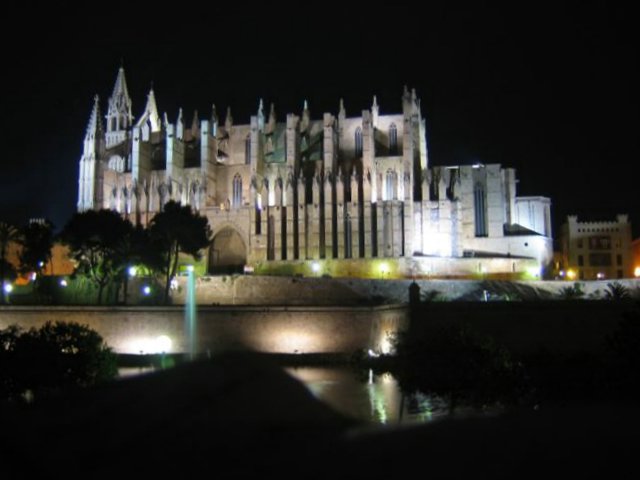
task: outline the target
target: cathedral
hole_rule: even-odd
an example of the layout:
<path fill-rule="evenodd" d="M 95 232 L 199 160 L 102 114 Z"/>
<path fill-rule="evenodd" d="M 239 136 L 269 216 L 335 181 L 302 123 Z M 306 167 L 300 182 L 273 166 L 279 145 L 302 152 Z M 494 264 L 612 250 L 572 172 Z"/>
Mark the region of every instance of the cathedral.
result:
<path fill-rule="evenodd" d="M 289 113 L 278 120 L 273 103 L 267 111 L 261 100 L 248 124 L 235 124 L 229 108 L 222 121 L 214 107 L 206 119 L 194 114 L 190 123 L 180 110 L 174 122 L 159 114 L 153 89 L 149 91 L 143 112 L 134 119 L 124 69 L 120 67 L 104 118 L 96 96 L 87 129 L 79 169 L 78 211 L 105 208 L 117 210 L 135 223 L 146 224 L 171 199 L 188 205 L 208 219 L 214 235 L 205 266 L 210 273 L 240 271 L 262 273 L 380 277 L 464 277 L 486 275 L 517 277 L 532 271 L 534 277 L 553 258 L 549 198 L 538 196 L 517 197 L 515 170 L 495 164 L 430 166 L 424 121 L 415 90 L 403 89 L 400 114 L 381 114 L 375 96 L 369 109 L 349 117 L 341 99 L 337 114 L 325 113 L 315 120 L 306 101 L 300 114 Z"/>

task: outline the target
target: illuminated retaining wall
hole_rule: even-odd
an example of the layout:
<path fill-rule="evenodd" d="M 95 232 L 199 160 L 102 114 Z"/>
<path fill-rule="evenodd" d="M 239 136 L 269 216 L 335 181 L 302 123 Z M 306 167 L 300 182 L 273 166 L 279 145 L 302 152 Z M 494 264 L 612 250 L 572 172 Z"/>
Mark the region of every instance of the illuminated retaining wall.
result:
<path fill-rule="evenodd" d="M 408 309 L 403 306 L 373 307 L 198 307 L 197 351 L 216 353 L 223 351 L 246 349 L 274 353 L 353 353 L 359 350 L 389 351 L 389 335 L 408 324 Z M 104 307 L 3 307 L 0 316 L 0 329 L 16 324 L 24 328 L 38 327 L 47 321 L 78 322 L 96 330 L 117 353 L 136 354 L 186 352 L 188 343 L 184 333 L 184 310 L 179 307 L 114 308 Z"/>
<path fill-rule="evenodd" d="M 409 299 L 408 292 L 412 279 L 395 280 L 303 277 L 236 275 L 200 277 L 196 278 L 196 296 L 198 305 L 367 305 L 384 300 L 386 304 L 406 303 Z M 532 300 L 561 298 L 562 289 L 573 286 L 575 282 L 557 281 L 495 281 L 479 278 L 475 280 L 428 280 L 424 278 L 416 280 L 423 294 L 438 292 L 442 300 L 483 300 L 482 292 L 486 290 L 490 301 L 501 295 L 509 295 L 512 300 Z M 602 298 L 610 281 L 579 282 L 586 298 Z M 179 288 L 171 293 L 175 304 L 183 304 L 185 300 L 185 277 L 178 277 Z M 617 281 L 640 299 L 640 279 L 625 279 Z M 384 268 L 392 268 L 389 262 Z"/>
<path fill-rule="evenodd" d="M 409 325 L 409 309 L 404 304 L 374 307 L 261 307 L 251 306 L 199 307 L 198 312 L 198 351 L 212 353 L 242 349 L 276 353 L 350 353 L 371 349 L 380 353 L 389 351 L 389 336 Z M 417 311 L 411 326 L 412 335 L 423 336 L 444 325 L 466 323 L 480 333 L 487 334 L 516 352 L 534 352 L 541 349 L 564 352 L 581 351 L 599 352 L 606 348 L 606 338 L 614 332 L 626 313 L 636 308 L 634 302 L 541 300 L 524 302 L 429 302 Z M 181 307 L 160 308 L 22 307 L 0 307 L 0 330 L 15 323 L 24 328 L 37 327 L 47 321 L 76 321 L 95 329 L 116 352 L 132 354 L 167 352 L 185 352 L 187 343 L 184 334 L 184 313 Z"/>

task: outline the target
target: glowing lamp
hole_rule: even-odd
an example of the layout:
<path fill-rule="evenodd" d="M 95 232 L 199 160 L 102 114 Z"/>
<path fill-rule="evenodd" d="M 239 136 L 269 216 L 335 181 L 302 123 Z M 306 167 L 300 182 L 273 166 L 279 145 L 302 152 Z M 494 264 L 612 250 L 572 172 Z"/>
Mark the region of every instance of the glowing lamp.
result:
<path fill-rule="evenodd" d="M 387 275 L 389 272 L 389 266 L 386 262 L 382 262 L 379 267 L 381 275 Z"/>
<path fill-rule="evenodd" d="M 571 270 L 568 270 L 566 274 L 567 278 L 571 280 L 575 279 L 576 275 L 576 273 L 575 271 L 570 269 Z"/>
<path fill-rule="evenodd" d="M 148 296 L 149 295 L 151 294 L 151 287 L 147 285 L 145 285 L 142 290 L 143 294 Z"/>
<path fill-rule="evenodd" d="M 526 269 L 529 275 L 535 278 L 537 278 L 540 276 L 541 270 L 540 266 L 533 266 Z"/>
<path fill-rule="evenodd" d="M 638 278 L 640 277 L 640 266 L 634 269 L 634 276 Z"/>
<path fill-rule="evenodd" d="M 12 285 L 9 283 L 5 283 L 3 288 L 6 293 L 11 293 L 13 290 L 13 285 Z"/>
<path fill-rule="evenodd" d="M 320 270 L 320 264 L 317 262 L 313 262 L 311 266 L 312 270 L 314 273 L 318 273 Z"/>

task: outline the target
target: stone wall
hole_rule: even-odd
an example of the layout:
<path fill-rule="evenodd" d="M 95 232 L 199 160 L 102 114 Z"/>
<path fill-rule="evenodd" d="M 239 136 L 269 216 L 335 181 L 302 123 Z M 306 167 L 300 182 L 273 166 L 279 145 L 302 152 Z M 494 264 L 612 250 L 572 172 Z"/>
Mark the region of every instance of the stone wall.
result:
<path fill-rule="evenodd" d="M 406 304 L 373 307 L 332 307 L 328 306 L 308 307 L 242 306 L 198 307 L 196 347 L 198 351 L 214 353 L 244 349 L 274 353 L 337 353 L 348 354 L 369 349 L 379 353 L 388 353 L 391 349 L 391 340 L 395 333 L 409 326 L 410 311 Z M 477 332 L 489 335 L 516 352 L 534 352 L 542 349 L 559 352 L 587 351 L 596 352 L 605 349 L 607 336 L 614 332 L 626 313 L 634 308 L 634 303 L 594 301 L 535 301 L 531 302 L 431 302 L 418 307 L 411 321 L 411 335 L 423 336 L 442 326 L 466 323 Z M 185 333 L 184 310 L 179 307 L 114 308 L 100 307 L 0 307 L 0 330 L 14 323 L 24 328 L 37 327 L 48 321 L 75 321 L 95 329 L 116 352 L 130 354 L 186 352 L 188 343 Z"/>
<path fill-rule="evenodd" d="M 408 292 L 412 279 L 396 280 L 271 276 L 232 275 L 200 277 L 196 278 L 196 297 L 199 305 L 367 305 L 374 303 L 408 303 Z M 485 291 L 487 300 L 532 300 L 559 299 L 562 295 L 562 289 L 573 286 L 574 282 L 554 281 L 519 281 L 475 280 L 439 280 L 417 279 L 423 295 L 437 296 L 439 300 L 485 300 Z M 611 281 L 579 282 L 587 298 L 601 298 Z M 184 304 L 186 277 L 178 277 L 178 290 L 173 291 L 172 296 L 175 304 Z M 640 298 L 640 279 L 625 279 L 616 281 Z M 391 262 L 382 262 L 376 268 L 387 268 L 393 276 Z M 488 259 L 470 259 L 477 263 Z M 312 276 L 311 266 L 307 266 Z"/>
<path fill-rule="evenodd" d="M 243 349 L 274 353 L 353 353 L 359 350 L 389 351 L 389 338 L 395 331 L 408 325 L 408 308 L 401 306 L 360 307 L 198 307 L 196 347 L 198 351 L 214 353 Z M 105 340 L 117 353 L 136 354 L 186 352 L 188 343 L 185 333 L 184 309 L 177 307 L 116 308 L 100 307 L 0 307 L 0 329 L 16 324 L 24 328 L 38 327 L 47 321 L 76 322 L 87 325 L 101 334 Z"/>

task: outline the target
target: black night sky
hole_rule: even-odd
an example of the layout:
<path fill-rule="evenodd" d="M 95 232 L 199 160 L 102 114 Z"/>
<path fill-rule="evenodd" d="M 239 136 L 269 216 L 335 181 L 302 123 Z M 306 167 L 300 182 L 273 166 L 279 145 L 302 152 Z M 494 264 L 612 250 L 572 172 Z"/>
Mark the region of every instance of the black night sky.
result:
<path fill-rule="evenodd" d="M 315 119 L 325 111 L 337 112 L 340 97 L 344 98 L 348 115 L 357 115 L 377 94 L 382 113 L 400 112 L 403 85 L 416 88 L 426 120 L 430 165 L 497 163 L 517 169 L 519 195 L 544 195 L 552 198 L 555 231 L 569 212 L 598 219 L 629 212 L 638 237 L 640 214 L 634 167 L 639 157 L 638 61 L 634 17 L 630 11 L 601 2 L 552 3 L 547 7 L 532 3 L 497 9 L 477 1 L 472 9 L 453 6 L 417 8 L 395 2 L 365 8 L 323 6 L 323 2 L 301 3 L 300 8 L 263 9 L 202 6 L 194 2 L 130 13 L 133 6 L 110 7 L 108 16 L 97 10 L 78 11 L 63 2 L 23 27 L 19 36 L 5 28 L 2 33 L 4 74 L 1 101 L 2 170 L 0 176 L 0 219 L 22 222 L 30 217 L 48 217 L 60 228 L 75 209 L 77 194 L 77 166 L 94 93 L 100 95 L 103 110 L 123 60 L 135 116 L 140 115 L 152 81 L 159 109 L 175 121 L 178 107 L 184 107 L 186 123 L 190 123 L 195 108 L 204 119 L 214 102 L 221 115 L 230 104 L 235 123 L 247 123 L 260 98 L 275 105 L 280 122 L 288 111 L 299 113 L 306 98 Z M 12 14 L 4 22 L 24 22 L 26 11 Z"/>

